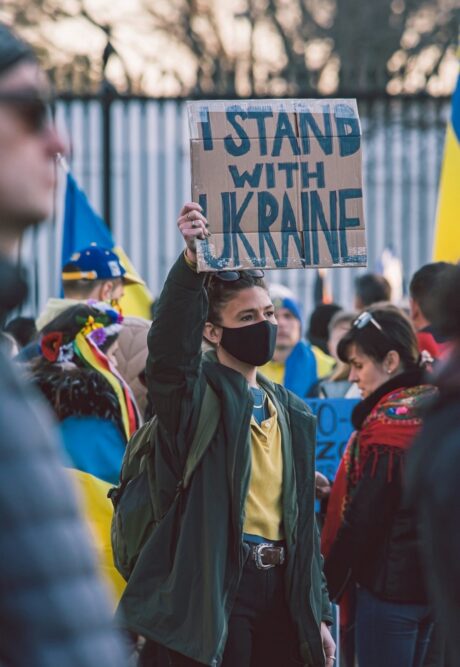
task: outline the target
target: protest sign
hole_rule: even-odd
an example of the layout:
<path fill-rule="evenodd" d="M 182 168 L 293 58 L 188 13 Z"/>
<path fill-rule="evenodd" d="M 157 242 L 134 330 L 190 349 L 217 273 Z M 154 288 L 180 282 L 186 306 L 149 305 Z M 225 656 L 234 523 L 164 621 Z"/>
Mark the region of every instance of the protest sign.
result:
<path fill-rule="evenodd" d="M 353 429 L 351 421 L 351 412 L 359 400 L 355 399 L 341 399 L 306 399 L 307 403 L 317 418 L 316 466 L 316 470 L 322 473 L 330 480 L 334 480 L 341 458 Z"/>
<path fill-rule="evenodd" d="M 366 265 L 366 243 L 363 202 L 361 155 L 361 129 L 355 100 L 317 100 L 204 101 L 187 103 L 191 140 L 192 198 L 201 205 L 210 225 L 211 236 L 206 240 L 197 242 L 198 268 L 201 272 L 240 268 L 294 268 Z"/>

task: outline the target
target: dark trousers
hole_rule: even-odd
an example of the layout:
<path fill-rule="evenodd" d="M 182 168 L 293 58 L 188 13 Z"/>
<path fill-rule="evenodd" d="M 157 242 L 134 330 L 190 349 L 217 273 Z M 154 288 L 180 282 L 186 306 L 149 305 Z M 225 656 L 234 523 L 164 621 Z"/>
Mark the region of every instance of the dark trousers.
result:
<path fill-rule="evenodd" d="M 422 667 L 432 628 L 429 606 L 425 605 L 397 603 L 381 600 L 361 586 L 357 590 L 356 623 L 356 645 L 359 667 Z"/>
<path fill-rule="evenodd" d="M 253 561 L 248 559 L 245 565 L 236 600 L 229 621 L 229 632 L 221 667 L 295 667 L 303 664 L 298 648 L 299 642 L 285 599 L 284 574 L 283 565 L 266 570 L 258 569 Z M 201 664 L 169 650 L 169 667 L 197 667 Z"/>

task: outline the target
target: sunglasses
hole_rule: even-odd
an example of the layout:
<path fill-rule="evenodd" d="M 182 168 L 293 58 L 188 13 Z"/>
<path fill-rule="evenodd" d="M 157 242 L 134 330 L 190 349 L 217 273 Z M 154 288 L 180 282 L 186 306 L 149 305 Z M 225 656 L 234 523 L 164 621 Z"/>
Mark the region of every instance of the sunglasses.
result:
<path fill-rule="evenodd" d="M 44 132 L 45 129 L 51 125 L 53 121 L 53 117 L 51 105 L 51 98 L 42 97 L 34 91 L 30 91 L 19 92 L 0 93 L 0 104 L 7 104 L 11 106 L 22 119 L 30 131 L 38 134 Z"/>
<path fill-rule="evenodd" d="M 384 333 L 382 326 L 375 319 L 370 312 L 364 311 L 357 317 L 352 326 L 360 330 L 367 326 L 370 323 L 374 325 L 381 333 Z"/>
<path fill-rule="evenodd" d="M 264 277 L 264 271 L 261 269 L 250 269 L 243 271 L 236 271 L 232 270 L 228 271 L 219 271 L 213 274 L 212 273 L 213 277 L 223 282 L 235 282 L 239 280 L 244 275 L 248 275 L 254 278 L 258 278 L 260 279 Z"/>
<path fill-rule="evenodd" d="M 258 278 L 260 279 L 264 277 L 264 271 L 261 269 L 250 269 L 243 271 L 236 270 L 222 271 L 218 271 L 214 273 L 208 273 L 205 283 L 205 288 L 208 289 L 212 283 L 213 280 L 216 279 L 222 282 L 226 283 L 230 283 L 235 282 L 241 279 L 245 275 L 249 275 L 254 278 Z"/>

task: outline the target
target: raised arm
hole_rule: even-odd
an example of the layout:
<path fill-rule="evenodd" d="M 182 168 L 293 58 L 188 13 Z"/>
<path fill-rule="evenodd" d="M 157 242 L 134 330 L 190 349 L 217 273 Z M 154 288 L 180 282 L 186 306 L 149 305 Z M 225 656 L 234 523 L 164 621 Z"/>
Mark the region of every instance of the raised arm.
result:
<path fill-rule="evenodd" d="M 173 435 L 179 426 L 186 402 L 190 400 L 198 379 L 201 357 L 202 333 L 207 314 L 207 297 L 203 287 L 205 275 L 196 273 L 195 239 L 208 236 L 207 223 L 198 204 L 188 203 L 182 208 L 177 223 L 186 244 L 186 249 L 171 269 L 159 299 L 157 313 L 148 336 L 149 354 L 146 369 L 146 375 L 149 392 L 155 411 L 165 429 Z"/>

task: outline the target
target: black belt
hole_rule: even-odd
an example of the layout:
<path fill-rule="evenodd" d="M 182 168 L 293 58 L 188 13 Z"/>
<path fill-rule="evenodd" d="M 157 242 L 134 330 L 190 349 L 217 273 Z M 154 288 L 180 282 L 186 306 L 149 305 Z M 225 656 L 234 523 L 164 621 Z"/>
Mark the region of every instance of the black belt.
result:
<path fill-rule="evenodd" d="M 254 561 L 257 568 L 260 569 L 269 569 L 283 564 L 285 560 L 286 551 L 284 546 L 276 545 L 272 543 L 262 543 L 258 544 L 249 542 L 246 542 L 250 548 L 250 558 Z"/>

